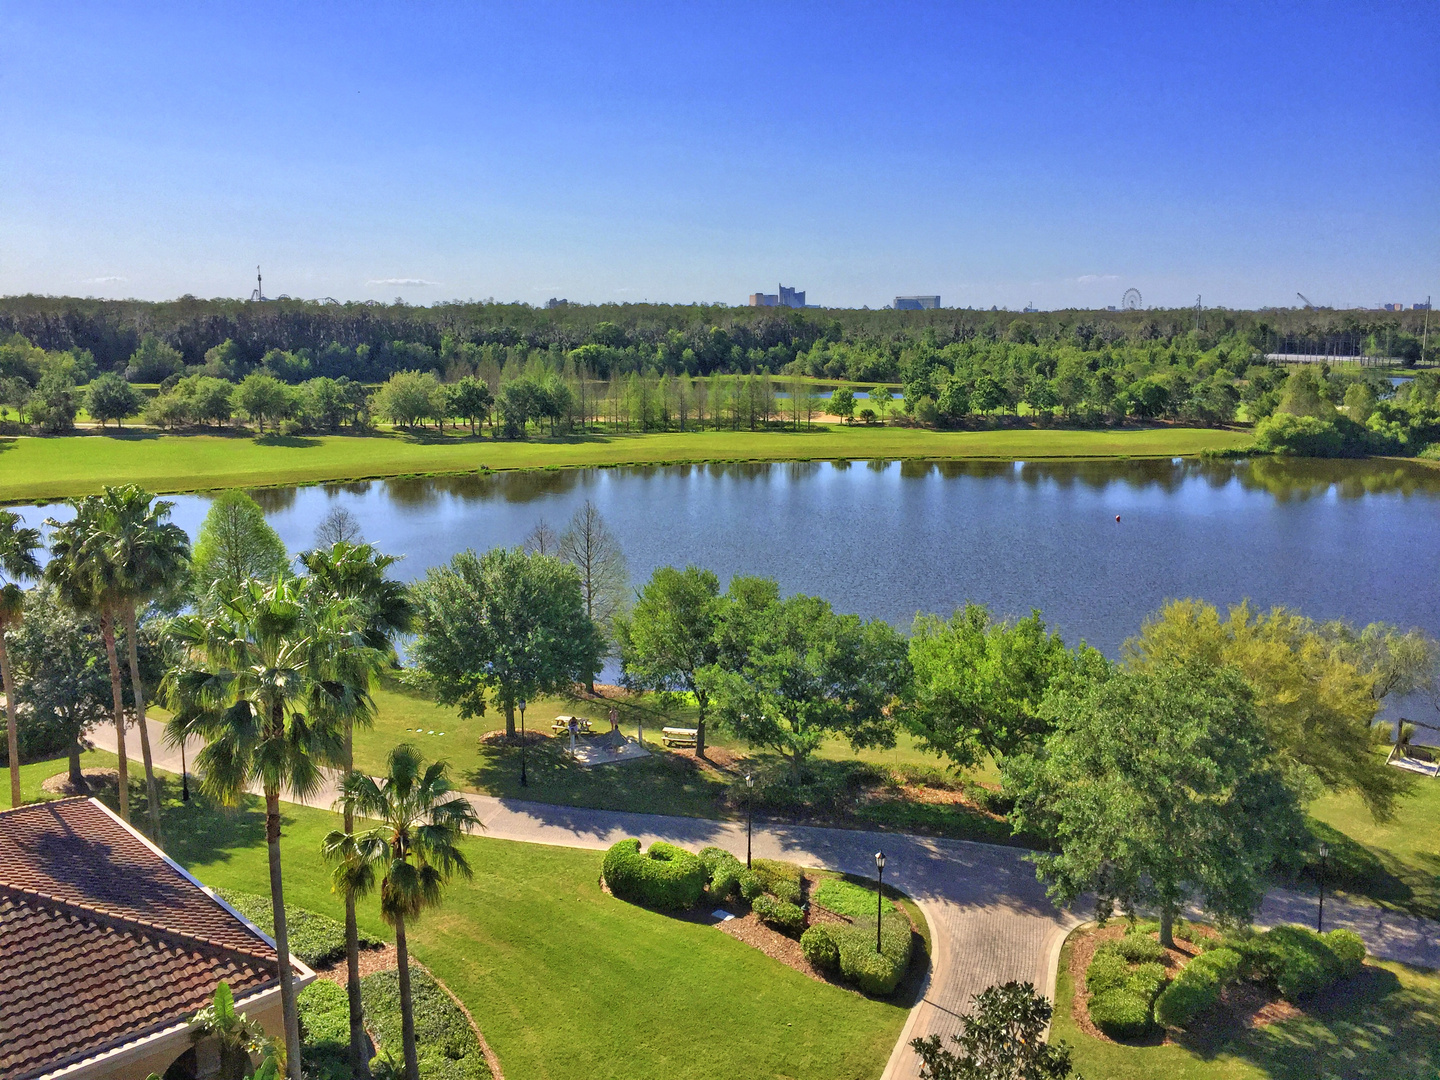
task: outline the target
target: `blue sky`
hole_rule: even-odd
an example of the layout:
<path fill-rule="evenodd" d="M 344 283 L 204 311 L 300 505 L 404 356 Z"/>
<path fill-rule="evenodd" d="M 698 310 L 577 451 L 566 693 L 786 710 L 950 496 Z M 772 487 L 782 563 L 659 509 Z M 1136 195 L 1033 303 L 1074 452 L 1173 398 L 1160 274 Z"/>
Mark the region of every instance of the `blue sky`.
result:
<path fill-rule="evenodd" d="M 1134 285 L 1150 304 L 1294 304 L 1297 289 L 1317 303 L 1367 305 L 1440 293 L 1440 7 L 1430 3 L 1376 5 L 784 4 L 78 4 L 0 0 L 0 291 L 128 297 L 247 295 L 261 263 L 268 294 L 422 302 L 449 299 L 738 302 L 781 281 L 807 290 L 812 304 L 883 307 L 897 293 L 940 293 L 948 306 L 1106 306 Z"/>

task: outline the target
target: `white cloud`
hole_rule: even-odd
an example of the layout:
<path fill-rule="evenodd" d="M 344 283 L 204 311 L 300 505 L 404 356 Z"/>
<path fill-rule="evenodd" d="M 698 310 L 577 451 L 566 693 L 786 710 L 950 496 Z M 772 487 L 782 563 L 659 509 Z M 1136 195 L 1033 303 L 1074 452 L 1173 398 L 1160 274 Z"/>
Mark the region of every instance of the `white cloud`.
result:
<path fill-rule="evenodd" d="M 1092 274 L 1082 275 L 1075 279 L 1078 284 L 1091 284 L 1116 281 L 1120 280 L 1119 275 L 1109 274 L 1104 275 Z"/>
<path fill-rule="evenodd" d="M 372 279 L 365 283 L 370 286 L 432 287 L 438 286 L 442 283 L 425 279 L 413 278 L 396 278 Z"/>
<path fill-rule="evenodd" d="M 127 282 L 128 278 L 121 276 L 102 276 L 84 279 L 81 282 L 85 284 L 114 284 Z"/>

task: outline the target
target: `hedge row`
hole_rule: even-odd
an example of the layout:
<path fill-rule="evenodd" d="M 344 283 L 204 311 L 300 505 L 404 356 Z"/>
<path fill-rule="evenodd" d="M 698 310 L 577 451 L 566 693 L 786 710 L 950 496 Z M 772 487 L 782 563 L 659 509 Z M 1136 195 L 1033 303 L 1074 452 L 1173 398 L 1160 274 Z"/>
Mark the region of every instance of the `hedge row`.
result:
<path fill-rule="evenodd" d="M 1165 953 L 1157 942 L 1140 931 L 1103 945 L 1097 949 L 1086 971 L 1086 986 L 1089 994 L 1088 1009 L 1092 1022 L 1112 1039 L 1127 1039 L 1139 1037 L 1151 1026 L 1152 1007 L 1166 982 L 1165 967 L 1158 961 Z M 1132 956 L 1140 960 L 1134 967 L 1131 962 Z"/>
<path fill-rule="evenodd" d="M 343 922 L 287 903 L 285 910 L 290 949 L 292 954 L 308 966 L 315 967 L 342 960 L 345 956 L 345 935 Z M 267 896 L 238 892 L 215 890 L 216 894 L 265 932 L 273 936 L 274 929 L 271 899 Z M 383 942 L 361 933 L 359 939 L 360 948 L 379 947 Z"/>
<path fill-rule="evenodd" d="M 1186 1028 L 1197 1018 L 1218 1003 L 1222 990 L 1240 977 L 1242 959 L 1239 953 L 1232 949 L 1221 947 L 1204 953 L 1190 961 L 1155 1002 L 1155 1019 L 1166 1027 Z"/>
<path fill-rule="evenodd" d="M 712 846 L 701 850 L 699 857 L 705 869 L 711 898 L 719 903 L 729 899 L 738 891 L 747 902 L 752 902 L 765 891 L 758 875 L 746 867 L 731 853 L 721 848 Z"/>
<path fill-rule="evenodd" d="M 752 909 L 759 918 L 767 924 L 786 933 L 797 934 L 805 927 L 805 912 L 796 904 L 765 894 L 755 898 L 752 904 Z"/>
<path fill-rule="evenodd" d="M 798 905 L 801 900 L 801 871 L 798 866 L 783 861 L 764 859 L 756 859 L 752 862 L 754 875 L 758 878 L 763 891 L 787 903 Z"/>
<path fill-rule="evenodd" d="M 661 910 L 682 910 L 694 906 L 703 894 L 707 879 L 706 869 L 700 858 L 691 852 L 664 842 L 653 843 L 647 853 L 641 853 L 639 839 L 621 840 L 611 847 L 605 856 L 602 871 L 606 883 L 614 895 L 625 900 Z"/>
<path fill-rule="evenodd" d="M 822 923 L 813 925 L 801 936 L 802 951 L 819 967 L 842 978 L 866 993 L 878 996 L 890 995 L 909 969 L 912 946 L 912 931 L 908 920 L 898 912 L 888 914 L 882 925 L 880 953 L 876 952 L 875 919 L 859 920 L 852 924 Z"/>

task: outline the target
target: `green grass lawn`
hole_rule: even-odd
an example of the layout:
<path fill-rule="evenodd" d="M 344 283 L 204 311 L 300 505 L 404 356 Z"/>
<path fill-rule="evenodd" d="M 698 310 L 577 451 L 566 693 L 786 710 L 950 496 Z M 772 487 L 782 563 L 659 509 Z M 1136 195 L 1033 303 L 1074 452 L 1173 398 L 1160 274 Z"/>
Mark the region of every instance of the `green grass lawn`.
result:
<path fill-rule="evenodd" d="M 553 467 L 637 464 L 697 461 L 910 458 L 985 458 L 1014 459 L 1192 455 L 1206 449 L 1234 447 L 1250 441 L 1247 432 L 1180 428 L 1108 430 L 1024 429 L 944 433 L 920 429 L 836 425 L 800 431 L 607 434 L 510 442 L 459 435 L 412 435 L 387 432 L 371 436 L 171 435 L 132 431 L 45 438 L 27 437 L 0 439 L 0 503 L 54 499 L 98 491 L 105 483 L 134 482 L 161 493 L 240 486 L 268 486 L 414 474 Z"/>
<path fill-rule="evenodd" d="M 511 1080 L 696 1077 L 872 1078 L 878 1075 L 905 1020 L 906 1009 L 811 980 L 709 926 L 656 914 L 607 896 L 598 887 L 602 853 L 478 838 L 464 843 L 475 880 L 451 885 L 442 908 L 426 916 L 410 933 L 412 949 L 468 1006 Z M 232 811 L 217 810 L 201 799 L 179 806 L 169 789 L 164 824 L 169 852 L 208 885 L 257 893 L 268 891 L 262 812 L 255 799 Z M 317 855 L 322 836 L 339 821 L 335 814 L 286 805 L 282 842 L 287 900 L 339 919 L 344 913 Z M 362 930 L 388 938 L 373 898 L 361 904 Z"/>
<path fill-rule="evenodd" d="M 1051 1038 L 1068 1042 L 1074 1049 L 1075 1071 L 1089 1080 L 1241 1080 L 1432 1080 L 1440 1070 L 1440 974 L 1390 963 L 1370 964 L 1356 980 L 1307 1005 L 1301 1017 L 1258 1028 L 1215 1033 L 1170 1046 L 1127 1046 L 1103 1041 L 1079 1031 L 1071 1014 L 1074 986 L 1068 972 L 1068 944 L 1061 960 Z"/>

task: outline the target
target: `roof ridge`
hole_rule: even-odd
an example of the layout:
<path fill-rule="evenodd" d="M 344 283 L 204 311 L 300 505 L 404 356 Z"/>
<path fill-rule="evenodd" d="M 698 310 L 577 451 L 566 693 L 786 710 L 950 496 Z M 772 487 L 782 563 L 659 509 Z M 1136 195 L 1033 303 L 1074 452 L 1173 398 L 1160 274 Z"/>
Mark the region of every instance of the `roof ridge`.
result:
<path fill-rule="evenodd" d="M 131 928 L 162 935 L 186 943 L 224 952 L 237 954 L 267 964 L 278 963 L 278 949 L 273 956 L 238 945 L 221 942 L 198 934 L 187 932 L 84 902 L 6 883 L 0 881 L 0 894 L 10 893 L 65 909 L 82 913 L 86 916 Z"/>
<path fill-rule="evenodd" d="M 0 817 L 8 815 L 41 809 L 48 809 L 59 805 L 77 802 L 91 802 L 91 796 L 74 795 L 55 799 L 40 800 L 0 809 Z"/>

